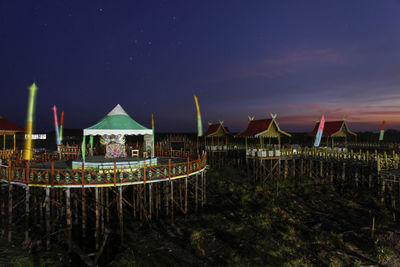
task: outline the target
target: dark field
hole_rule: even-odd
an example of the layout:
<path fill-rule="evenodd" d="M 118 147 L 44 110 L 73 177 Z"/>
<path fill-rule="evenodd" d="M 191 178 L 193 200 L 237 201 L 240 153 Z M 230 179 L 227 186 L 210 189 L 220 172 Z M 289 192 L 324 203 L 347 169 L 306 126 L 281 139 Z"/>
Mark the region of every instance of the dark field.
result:
<path fill-rule="evenodd" d="M 101 265 L 124 266 L 216 266 L 222 265 L 249 266 L 400 266 L 400 228 L 395 224 L 392 212 L 383 206 L 378 198 L 366 188 L 354 188 L 324 184 L 305 178 L 270 180 L 263 185 L 259 182 L 249 181 L 245 172 L 235 169 L 224 168 L 208 171 L 207 205 L 196 213 L 192 210 L 186 217 L 177 212 L 173 223 L 169 217 L 162 217 L 151 221 L 125 220 L 125 245 L 120 247 L 117 236 L 108 240 L 115 245 L 105 251 L 99 261 Z M 35 265 L 40 266 L 85 265 L 76 253 L 67 254 L 61 245 L 48 252 L 27 248 L 9 247 L 3 234 L 0 249 L 0 265 L 31 266 Z M 371 224 L 375 215 L 375 234 L 371 237 Z M 111 235 L 118 236 L 117 230 Z M 394 218 L 398 221 L 398 213 Z"/>

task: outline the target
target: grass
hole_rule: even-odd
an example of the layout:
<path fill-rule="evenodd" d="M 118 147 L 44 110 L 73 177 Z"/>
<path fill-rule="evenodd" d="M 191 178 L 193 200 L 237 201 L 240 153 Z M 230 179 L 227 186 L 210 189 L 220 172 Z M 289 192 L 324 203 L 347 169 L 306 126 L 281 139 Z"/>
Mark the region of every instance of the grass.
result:
<path fill-rule="evenodd" d="M 316 184 L 311 180 L 303 178 L 295 178 L 271 180 L 264 184 L 248 182 L 246 174 L 238 170 L 221 169 L 209 171 L 208 178 L 207 206 L 196 214 L 177 216 L 173 224 L 168 219 L 147 223 L 131 222 L 127 246 L 133 252 L 127 255 L 124 251 L 111 263 L 116 266 L 124 265 L 128 258 L 134 261 L 134 266 L 190 265 L 201 266 L 227 265 L 250 266 L 351 266 L 386 263 L 394 259 L 398 252 L 375 244 L 375 240 L 370 235 L 371 213 L 376 214 L 376 235 L 384 235 L 389 232 L 399 232 L 392 224 L 388 211 L 380 203 L 366 188 L 357 190 L 338 188 L 328 184 Z"/>
<path fill-rule="evenodd" d="M 225 168 L 227 169 L 211 169 L 207 176 L 207 205 L 196 213 L 192 211 L 186 216 L 177 213 L 173 222 L 166 217 L 150 221 L 124 220 L 125 245 L 116 249 L 116 253 L 103 258 L 102 265 L 121 266 L 216 266 L 224 265 L 235 266 L 355 266 L 384 264 L 389 265 L 399 264 L 400 238 L 400 231 L 394 223 L 391 214 L 367 188 L 336 187 L 329 184 L 317 184 L 312 180 L 300 177 L 284 179 L 272 179 L 263 184 L 258 182 L 249 181 L 244 170 Z M 76 255 L 69 255 L 56 247 L 48 252 L 41 251 L 37 252 L 9 246 L 2 237 L 0 241 L 0 266 L 60 266 L 77 265 Z M 375 215 L 376 229 L 374 239 L 370 235 L 371 215 Z M 117 240 L 118 230 L 112 240 Z"/>

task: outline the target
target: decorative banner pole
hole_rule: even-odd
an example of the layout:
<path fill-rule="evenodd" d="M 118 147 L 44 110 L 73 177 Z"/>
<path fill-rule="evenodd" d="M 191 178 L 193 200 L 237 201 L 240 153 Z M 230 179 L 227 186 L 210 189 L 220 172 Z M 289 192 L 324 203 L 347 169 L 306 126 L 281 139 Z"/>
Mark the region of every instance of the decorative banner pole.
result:
<path fill-rule="evenodd" d="M 62 143 L 63 137 L 63 127 L 64 115 L 64 111 L 61 112 L 60 127 L 60 131 L 59 135 L 60 143 Z"/>
<path fill-rule="evenodd" d="M 155 143 L 155 139 L 154 124 L 154 117 L 152 113 L 152 134 L 153 132 L 152 137 L 152 143 L 151 158 L 155 157 L 154 156 L 154 151 Z"/>
<path fill-rule="evenodd" d="M 383 120 L 380 133 L 379 137 L 379 141 L 383 141 L 384 135 L 385 125 L 385 121 Z"/>
<path fill-rule="evenodd" d="M 27 117 L 25 133 L 26 133 L 25 146 L 23 157 L 23 159 L 28 161 L 32 159 L 32 141 L 33 123 L 34 117 L 35 103 L 36 95 L 38 88 L 34 82 L 29 88 L 29 95 L 28 106 Z"/>
<path fill-rule="evenodd" d="M 85 162 L 86 146 L 86 137 L 87 136 L 83 135 L 82 148 L 81 146 L 82 158 L 83 162 Z"/>
<path fill-rule="evenodd" d="M 56 136 L 56 140 L 57 148 L 59 151 L 59 145 L 61 144 L 60 140 L 58 124 L 57 113 L 57 109 L 55 105 L 54 105 L 52 109 L 53 109 L 54 117 L 55 130 Z"/>
<path fill-rule="evenodd" d="M 200 110 L 198 102 L 198 98 L 194 95 L 195 105 L 196 103 L 197 115 L 197 121 L 198 129 L 197 146 L 197 151 L 199 151 L 199 136 L 200 138 L 203 134 L 202 123 Z"/>
<path fill-rule="evenodd" d="M 317 130 L 316 138 L 314 144 L 315 147 L 319 147 L 323 132 L 325 121 L 324 115 L 322 115 L 321 120 L 319 124 L 318 131 Z"/>
<path fill-rule="evenodd" d="M 90 135 L 89 144 L 90 142 L 90 156 L 93 156 L 93 137 L 94 136 Z"/>

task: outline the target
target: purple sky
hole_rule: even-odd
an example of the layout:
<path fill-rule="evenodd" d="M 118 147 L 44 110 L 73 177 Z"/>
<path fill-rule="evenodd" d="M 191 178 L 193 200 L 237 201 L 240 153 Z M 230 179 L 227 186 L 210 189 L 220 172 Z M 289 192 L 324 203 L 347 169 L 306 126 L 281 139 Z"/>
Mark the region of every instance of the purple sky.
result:
<path fill-rule="evenodd" d="M 269 117 L 269 112 L 277 112 L 281 128 L 288 131 L 311 131 L 315 120 L 325 113 L 327 120 L 347 118 L 351 129 L 378 131 L 382 120 L 386 120 L 387 128 L 400 129 L 400 1 L 169 1 L 117 1 L 81 1 L 0 1 L 0 80 L 2 88 L 2 104 L 0 112 L 3 117 L 21 125 L 25 124 L 28 93 L 27 87 L 35 80 L 39 87 L 36 114 L 36 130 L 40 131 L 53 130 L 52 104 L 65 111 L 65 128 L 86 128 L 95 123 L 118 103 L 138 122 L 149 127 L 154 112 L 157 131 L 196 131 L 196 115 L 193 93 L 198 96 L 203 119 L 203 127 L 207 128 L 207 121 L 223 120 L 234 131 L 244 131 L 248 122 L 247 115 L 255 115 L 258 119 Z"/>

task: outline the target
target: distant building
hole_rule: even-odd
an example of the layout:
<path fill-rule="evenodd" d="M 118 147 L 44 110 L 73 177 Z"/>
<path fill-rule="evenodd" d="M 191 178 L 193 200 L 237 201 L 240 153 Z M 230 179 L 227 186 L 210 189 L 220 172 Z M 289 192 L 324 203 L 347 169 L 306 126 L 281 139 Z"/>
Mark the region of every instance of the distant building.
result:
<path fill-rule="evenodd" d="M 322 136 L 327 138 L 327 144 L 328 142 L 330 137 L 332 141 L 332 145 L 333 147 L 334 138 L 344 138 L 346 144 L 348 139 L 352 136 L 356 137 L 358 135 L 357 134 L 350 130 L 346 122 L 346 120 L 341 120 L 339 121 L 326 121 L 324 125 L 324 128 Z M 318 130 L 318 128 L 320 123 L 321 122 L 317 121 L 313 130 L 313 131 L 308 134 L 310 136 L 315 136 Z"/>
<path fill-rule="evenodd" d="M 246 137 L 246 150 L 247 148 L 247 138 L 260 138 L 260 143 L 262 149 L 264 144 L 263 138 L 269 138 L 271 142 L 271 138 L 277 138 L 280 147 L 280 141 L 282 136 L 290 137 L 291 135 L 285 131 L 281 130 L 276 120 L 276 114 L 271 114 L 271 119 L 266 119 L 254 120 L 254 116 L 252 117 L 249 116 L 249 123 L 245 131 L 237 135 L 237 137 Z"/>
<path fill-rule="evenodd" d="M 231 135 L 228 128 L 223 125 L 223 120 L 222 122 L 215 124 L 210 124 L 207 130 L 204 134 L 204 137 L 223 137 Z"/>
<path fill-rule="evenodd" d="M 205 139 L 205 143 L 207 146 L 207 139 L 211 139 L 211 146 L 213 147 L 214 145 L 222 146 L 226 147 L 228 144 L 228 138 L 233 135 L 230 133 L 228 128 L 223 125 L 224 121 L 220 121 L 220 122 L 215 124 L 209 123 L 209 126 L 207 130 L 204 134 Z M 214 142 L 215 137 L 217 141 L 216 144 Z M 220 139 L 222 139 L 222 142 L 220 142 Z"/>

